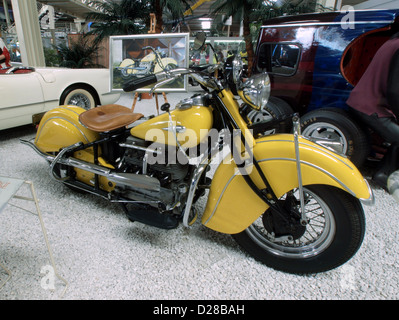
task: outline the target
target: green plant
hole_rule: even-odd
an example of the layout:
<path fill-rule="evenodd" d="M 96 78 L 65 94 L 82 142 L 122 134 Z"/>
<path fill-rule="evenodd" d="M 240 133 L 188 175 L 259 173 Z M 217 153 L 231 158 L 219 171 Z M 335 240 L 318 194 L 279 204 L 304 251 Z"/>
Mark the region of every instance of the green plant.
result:
<path fill-rule="evenodd" d="M 56 48 L 43 47 L 44 51 L 45 61 L 47 67 L 58 67 L 61 61 L 60 57 L 57 52 Z"/>
<path fill-rule="evenodd" d="M 176 21 L 183 20 L 184 16 L 184 12 L 190 8 L 190 2 L 194 3 L 196 1 L 178 0 L 151 0 L 151 7 L 155 14 L 156 20 L 155 33 L 159 33 L 163 31 L 163 15 L 169 15 L 170 19 Z"/>
<path fill-rule="evenodd" d="M 88 35 L 96 35 L 95 43 L 99 43 L 104 39 L 114 35 L 124 35 L 146 33 L 147 29 L 146 24 L 149 19 L 150 7 L 149 1 L 125 0 L 120 1 L 92 1 L 89 3 L 97 6 L 101 11 L 88 14 L 85 21 L 92 22 L 90 31 L 85 34 Z"/>
<path fill-rule="evenodd" d="M 298 14 L 314 12 L 318 9 L 318 10 L 322 10 L 325 8 L 316 1 L 318 0 L 281 0 L 277 1 L 264 1 L 264 3 L 258 10 L 253 12 L 251 16 L 254 21 L 259 21 L 261 22 L 273 18 L 285 15 L 294 15 Z"/>
<path fill-rule="evenodd" d="M 100 68 L 105 67 L 94 62 L 97 56 L 99 47 L 94 43 L 88 39 L 82 36 L 80 36 L 77 40 L 71 41 L 69 46 L 66 44 L 62 44 L 57 47 L 59 54 L 61 58 L 60 66 L 70 68 Z"/>

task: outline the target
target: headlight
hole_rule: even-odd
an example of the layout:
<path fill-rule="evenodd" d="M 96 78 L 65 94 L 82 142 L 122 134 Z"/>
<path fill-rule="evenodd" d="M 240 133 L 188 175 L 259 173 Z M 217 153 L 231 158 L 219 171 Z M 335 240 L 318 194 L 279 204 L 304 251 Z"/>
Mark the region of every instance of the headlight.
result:
<path fill-rule="evenodd" d="M 227 58 L 224 64 L 224 76 L 226 80 L 229 87 L 235 96 L 236 94 L 237 96 L 237 87 L 240 87 L 242 81 L 241 77 L 244 65 L 243 64 L 241 57 L 237 55 L 235 55 Z"/>
<path fill-rule="evenodd" d="M 243 94 L 242 98 L 253 107 L 257 109 L 261 109 L 265 107 L 267 103 L 270 96 L 270 90 L 271 92 L 270 83 L 270 79 L 267 73 L 261 73 L 263 74 L 258 74 L 251 77 L 242 85 L 242 94 Z"/>
<path fill-rule="evenodd" d="M 236 54 L 232 62 L 232 75 L 233 81 L 235 84 L 239 84 L 240 83 L 240 79 L 243 69 L 243 62 L 240 56 Z"/>

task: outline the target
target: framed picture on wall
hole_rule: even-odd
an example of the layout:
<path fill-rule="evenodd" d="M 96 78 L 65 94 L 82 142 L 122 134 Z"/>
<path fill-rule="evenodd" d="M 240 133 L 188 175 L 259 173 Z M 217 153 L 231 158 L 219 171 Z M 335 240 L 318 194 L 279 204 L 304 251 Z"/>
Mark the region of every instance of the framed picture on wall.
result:
<path fill-rule="evenodd" d="M 189 61 L 189 33 L 179 33 L 175 34 L 145 34 L 122 36 L 110 36 L 110 70 L 111 74 L 110 79 L 110 87 L 111 91 L 122 91 L 123 83 L 130 79 L 141 77 L 151 74 L 180 67 L 188 67 Z M 187 77 L 182 77 L 166 84 L 155 91 L 157 92 L 170 92 L 187 91 Z M 146 92 L 150 91 L 153 85 L 137 90 L 139 92 Z"/>

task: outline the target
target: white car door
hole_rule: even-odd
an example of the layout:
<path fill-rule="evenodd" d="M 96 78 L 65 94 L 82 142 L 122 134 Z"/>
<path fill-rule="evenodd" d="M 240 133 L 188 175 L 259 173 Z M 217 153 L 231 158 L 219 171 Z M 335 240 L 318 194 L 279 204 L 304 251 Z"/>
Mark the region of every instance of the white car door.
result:
<path fill-rule="evenodd" d="M 0 106 L 0 130 L 13 127 L 32 123 L 32 115 L 43 111 L 44 109 L 43 94 L 39 76 L 34 71 L 29 73 L 11 74 L 0 73 L 0 95 L 1 99 Z"/>

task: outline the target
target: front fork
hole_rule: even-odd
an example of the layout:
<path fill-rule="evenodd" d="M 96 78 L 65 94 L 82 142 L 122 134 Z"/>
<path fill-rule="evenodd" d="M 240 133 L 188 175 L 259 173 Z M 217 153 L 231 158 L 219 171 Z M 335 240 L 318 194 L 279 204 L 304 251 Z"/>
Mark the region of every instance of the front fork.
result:
<path fill-rule="evenodd" d="M 239 108 L 231 92 L 222 91 L 219 96 L 222 105 L 226 106 L 227 111 L 227 115 L 232 121 L 234 127 L 241 130 L 241 140 L 246 152 L 249 154 L 252 159 L 253 164 L 266 188 L 266 193 L 258 188 L 252 180 L 249 175 L 244 174 L 243 176 L 245 181 L 250 187 L 268 206 L 276 211 L 281 217 L 283 219 L 289 223 L 287 217 L 289 214 L 280 204 L 279 200 L 276 196 L 260 166 L 252 152 L 247 146 L 255 146 L 256 142 L 252 132 L 248 134 L 249 129 L 239 113 Z M 301 216 L 300 221 L 302 225 L 307 225 L 308 221 L 305 211 L 305 204 L 300 161 L 299 146 L 300 126 L 299 115 L 295 113 L 292 119 L 294 128 L 294 137 L 295 157 L 297 170 L 299 198 L 300 198 Z M 232 147 L 238 149 L 233 142 Z M 247 139 L 252 139 L 252 141 L 247 141 Z"/>
<path fill-rule="evenodd" d="M 305 202 L 303 188 L 301 168 L 300 160 L 299 147 L 299 137 L 301 133 L 300 126 L 300 119 L 299 117 L 296 113 L 292 119 L 293 123 L 294 141 L 295 151 L 295 155 L 297 171 L 298 179 L 298 188 L 300 201 L 301 213 L 301 218 L 300 222 L 303 226 L 307 225 L 308 221 L 308 219 L 305 210 Z"/>

